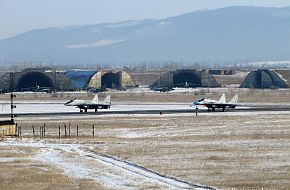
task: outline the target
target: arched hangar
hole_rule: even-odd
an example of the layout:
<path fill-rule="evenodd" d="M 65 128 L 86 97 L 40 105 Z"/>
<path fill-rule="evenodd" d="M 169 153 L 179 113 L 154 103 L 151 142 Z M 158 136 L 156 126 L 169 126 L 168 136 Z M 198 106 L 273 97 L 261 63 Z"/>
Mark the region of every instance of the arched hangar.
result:
<path fill-rule="evenodd" d="M 70 80 L 65 76 L 63 72 L 60 72 L 56 70 L 48 69 L 27 69 L 21 72 L 9 73 L 7 73 L 0 77 L 0 87 L 4 92 L 7 91 L 11 91 L 12 89 L 16 91 L 45 91 L 50 92 L 48 91 L 63 90 L 67 91 L 73 89 L 73 86 Z"/>
<path fill-rule="evenodd" d="M 122 90 L 123 89 L 129 88 L 136 87 L 136 83 L 132 76 L 127 73 L 128 72 L 123 71 L 119 71 L 115 72 L 109 71 L 110 72 L 105 72 L 102 74 L 101 81 L 101 85 L 103 89 L 110 88 Z"/>
<path fill-rule="evenodd" d="M 75 90 L 97 89 L 101 89 L 101 72 L 97 71 L 83 70 L 70 70 L 66 72 L 65 71 L 65 76 L 71 81 Z"/>
<path fill-rule="evenodd" d="M 66 71 L 65 75 L 71 80 L 73 84 L 76 89 L 89 89 L 101 91 L 107 88 L 111 88 L 120 90 L 136 86 L 134 79 L 126 72 L 124 71 L 88 71 L 76 70 Z"/>
<path fill-rule="evenodd" d="M 134 79 L 126 72 L 124 71 L 90 71 L 76 70 L 66 71 L 65 75 L 71 80 L 73 84 L 76 89 L 89 89 L 101 91 L 107 88 L 117 89 L 120 90 L 136 86 Z"/>
<path fill-rule="evenodd" d="M 56 83 L 54 83 L 53 79 L 52 79 L 45 73 L 37 71 L 30 71 L 32 72 L 27 72 L 19 76 L 15 84 L 16 86 L 15 90 L 16 89 L 18 91 L 22 91 L 26 89 L 35 88 L 40 88 L 40 87 L 44 88 L 48 88 L 53 90 L 56 89 Z"/>
<path fill-rule="evenodd" d="M 89 89 L 100 91 L 109 88 L 119 89 L 119 90 L 128 88 L 137 86 L 136 85 L 132 77 L 127 73 L 123 71 L 119 71 L 115 72 L 111 71 L 107 72 L 98 71 L 76 70 L 72 70 L 64 72 L 59 71 L 51 69 L 27 69 L 23 71 L 10 74 L 12 73 L 6 73 L 0 77 L 0 88 L 3 92 L 7 92 L 12 90 L 19 91 L 38 91 L 42 92 L 59 91 L 87 90 L 91 90 Z"/>
<path fill-rule="evenodd" d="M 165 74 L 161 76 L 159 80 L 156 81 L 150 86 L 153 90 L 157 88 L 164 88 L 183 87 L 190 87 L 194 88 L 199 87 L 220 87 L 220 85 L 213 76 L 206 72 L 205 70 L 199 71 L 192 69 L 187 69 L 183 70 L 179 70 L 165 73 Z"/>
<path fill-rule="evenodd" d="M 242 83 L 240 87 L 241 88 L 257 88 L 261 89 L 280 88 L 289 88 L 289 86 L 283 76 L 278 74 L 277 72 L 266 69 L 259 69 L 255 71 L 252 71 L 247 75 L 245 79 Z"/>

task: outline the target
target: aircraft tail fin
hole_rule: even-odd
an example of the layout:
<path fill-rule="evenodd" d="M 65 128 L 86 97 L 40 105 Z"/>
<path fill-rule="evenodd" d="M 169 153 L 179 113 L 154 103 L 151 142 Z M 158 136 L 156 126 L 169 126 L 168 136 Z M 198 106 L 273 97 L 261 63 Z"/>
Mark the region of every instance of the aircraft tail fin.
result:
<path fill-rule="evenodd" d="M 236 104 L 238 103 L 238 94 L 236 94 L 229 103 Z"/>
<path fill-rule="evenodd" d="M 92 100 L 91 102 L 96 104 L 97 102 L 98 104 L 98 94 L 96 94 Z"/>
<path fill-rule="evenodd" d="M 104 103 L 107 104 L 111 104 L 111 95 L 106 95 L 108 96 L 104 99 Z"/>
<path fill-rule="evenodd" d="M 225 94 L 223 94 L 220 99 L 219 102 L 220 103 L 226 103 L 226 99 Z"/>

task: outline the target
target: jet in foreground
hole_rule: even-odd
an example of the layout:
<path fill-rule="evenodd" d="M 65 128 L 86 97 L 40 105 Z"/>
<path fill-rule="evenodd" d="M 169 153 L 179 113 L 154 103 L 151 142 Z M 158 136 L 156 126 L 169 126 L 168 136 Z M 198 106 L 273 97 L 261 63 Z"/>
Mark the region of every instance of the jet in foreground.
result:
<path fill-rule="evenodd" d="M 79 100 L 77 99 L 71 100 L 64 104 L 66 106 L 74 106 L 79 108 L 80 110 L 80 112 L 87 112 L 88 109 L 94 109 L 96 113 L 98 109 L 109 109 L 111 104 L 110 95 L 107 96 L 104 100 L 105 101 L 100 102 L 98 99 L 98 94 L 96 94 L 94 98 L 90 101 Z"/>
<path fill-rule="evenodd" d="M 222 111 L 225 111 L 226 108 L 230 108 L 234 109 L 237 106 L 238 102 L 238 94 L 236 94 L 230 102 L 226 102 L 225 94 L 223 94 L 220 99 L 219 101 L 215 100 L 207 99 L 208 98 L 203 98 L 197 101 L 194 101 L 193 104 L 194 105 L 197 107 L 198 106 L 203 106 L 207 107 L 209 111 L 215 111 L 216 108 L 222 109 Z"/>

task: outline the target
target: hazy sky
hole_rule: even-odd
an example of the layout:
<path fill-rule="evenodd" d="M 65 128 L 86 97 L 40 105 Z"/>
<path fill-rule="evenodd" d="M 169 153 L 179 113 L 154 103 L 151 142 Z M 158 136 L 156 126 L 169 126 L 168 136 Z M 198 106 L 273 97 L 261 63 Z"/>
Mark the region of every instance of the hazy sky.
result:
<path fill-rule="evenodd" d="M 203 9 L 213 9 L 230 6 L 247 5 L 273 7 L 281 7 L 290 6 L 290 0 L 141 0 L 59 0 L 0 0 L 0 39 L 7 38 L 23 32 L 38 28 L 42 28 L 54 26 L 75 25 L 80 25 L 93 24 L 105 22 L 113 22 L 125 20 L 131 20 L 147 18 L 163 18 Z"/>

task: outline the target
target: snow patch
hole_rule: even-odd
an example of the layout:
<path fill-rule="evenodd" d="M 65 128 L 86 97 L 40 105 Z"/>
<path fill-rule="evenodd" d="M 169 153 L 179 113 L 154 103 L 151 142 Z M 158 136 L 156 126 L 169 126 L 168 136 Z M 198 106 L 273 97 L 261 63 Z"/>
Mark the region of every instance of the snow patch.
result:
<path fill-rule="evenodd" d="M 15 146 L 32 147 L 40 149 L 40 153 L 32 157 L 32 159 L 46 163 L 61 169 L 65 174 L 71 177 L 81 179 L 91 179 L 103 184 L 107 187 L 113 189 L 138 189 L 142 187 L 146 188 L 149 184 L 149 187 L 153 185 L 160 188 L 171 189 L 215 189 L 205 186 L 192 184 L 170 177 L 165 176 L 133 163 L 108 156 L 95 153 L 88 150 L 84 145 L 74 144 L 55 144 L 45 143 L 41 141 L 34 142 L 22 140 L 24 141 L 9 140 L 0 142 L 0 146 L 8 146 L 6 145 Z"/>
<path fill-rule="evenodd" d="M 126 22 L 116 23 L 107 24 L 106 27 L 109 28 L 118 28 L 132 26 L 136 25 L 140 23 L 139 21 L 130 21 Z"/>
<path fill-rule="evenodd" d="M 162 26 L 169 25 L 171 23 L 167 22 L 160 22 L 159 21 L 158 26 Z"/>
<path fill-rule="evenodd" d="M 104 39 L 94 42 L 89 43 L 75 44 L 71 44 L 66 46 L 66 48 L 71 49 L 75 49 L 88 48 L 92 48 L 108 46 L 113 44 L 120 43 L 126 40 L 124 39 L 119 39 L 115 40 L 109 39 Z"/>
<path fill-rule="evenodd" d="M 288 84 L 288 80 L 283 77 L 283 75 L 282 75 L 277 72 L 274 72 L 287 84 Z"/>
<path fill-rule="evenodd" d="M 267 61 L 251 62 L 247 64 L 249 65 L 260 66 L 267 65 L 265 66 L 274 65 L 272 66 L 279 65 L 288 65 L 289 67 L 290 63 L 290 60 L 283 60 L 281 61 Z"/>

